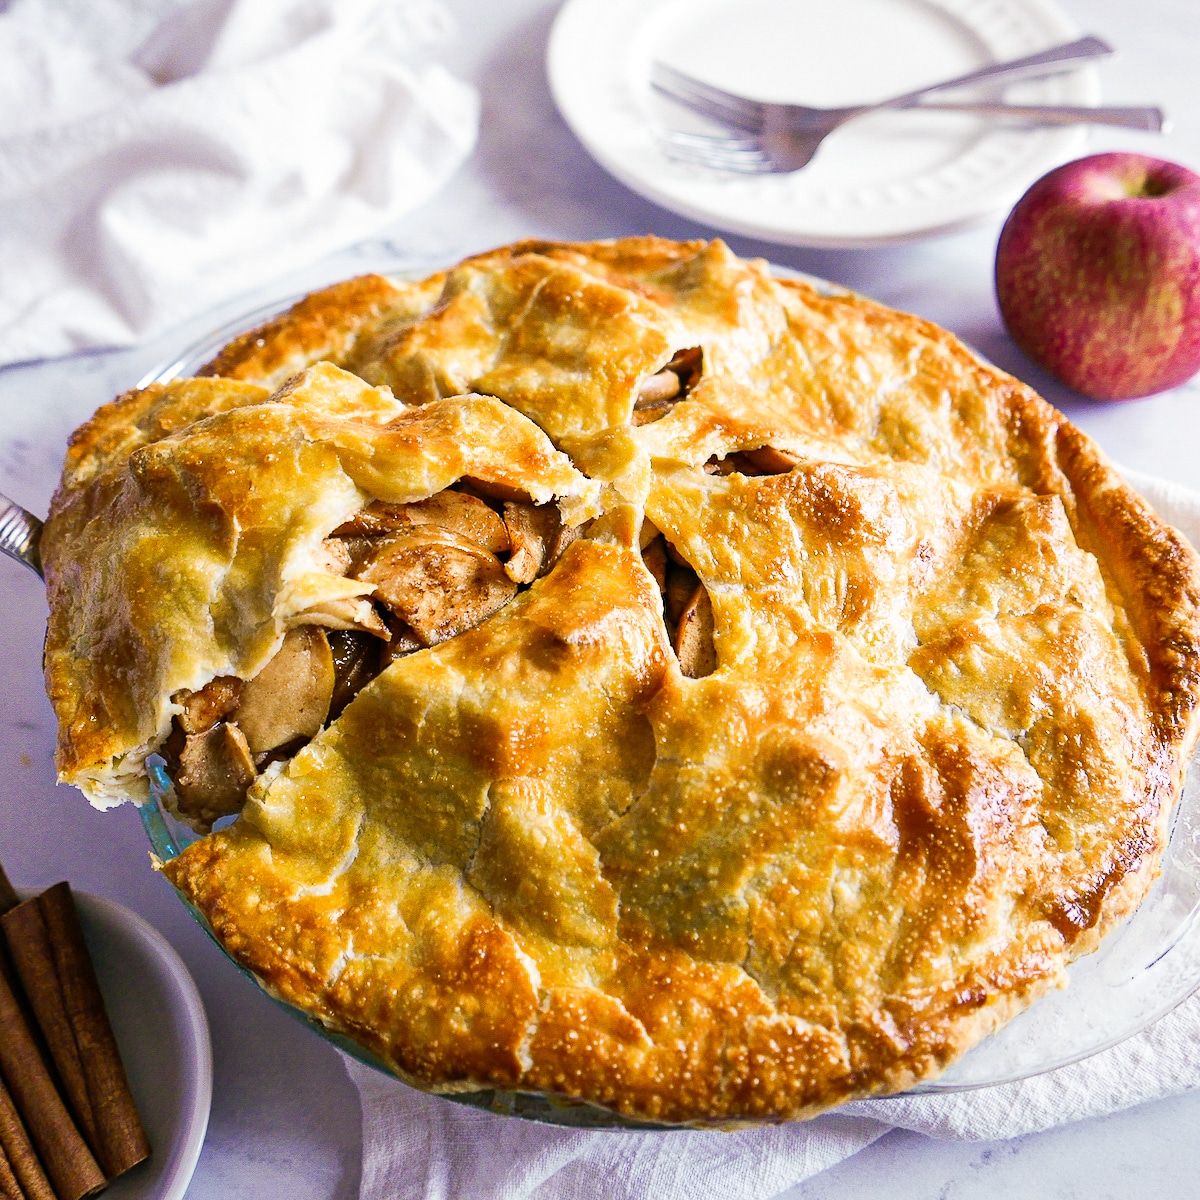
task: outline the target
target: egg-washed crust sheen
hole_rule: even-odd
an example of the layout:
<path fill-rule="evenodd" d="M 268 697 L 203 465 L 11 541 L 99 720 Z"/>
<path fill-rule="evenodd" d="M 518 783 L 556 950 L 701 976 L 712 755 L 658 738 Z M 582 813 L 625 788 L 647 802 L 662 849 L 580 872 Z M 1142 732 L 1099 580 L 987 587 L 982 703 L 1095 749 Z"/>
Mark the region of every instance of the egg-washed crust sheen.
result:
<path fill-rule="evenodd" d="M 277 644 L 286 585 L 310 546 L 371 498 L 420 498 L 487 464 L 601 513 L 547 574 L 476 629 L 393 662 L 287 765 L 256 782 L 240 819 L 163 867 L 231 954 L 275 994 L 362 1043 L 415 1085 L 441 1092 L 496 1087 L 576 1098 L 651 1122 L 721 1124 L 806 1117 L 853 1097 L 893 1092 L 932 1075 L 1064 978 L 1063 967 L 1134 909 L 1153 878 L 1197 728 L 1200 581 L 1195 553 L 1122 482 L 1094 445 L 1044 401 L 933 325 L 848 294 L 825 295 L 711 244 L 639 239 L 580 245 L 524 243 L 471 258 L 426 287 L 371 279 L 336 286 L 233 344 L 213 365 L 243 382 L 185 382 L 120 400 L 79 432 L 43 543 L 52 608 L 47 664 L 65 778 L 125 788 L 170 715 L 169 693 L 221 673 L 253 674 Z M 653 530 L 696 572 L 712 601 L 716 670 L 686 679 L 665 634 L 660 593 L 638 550 Z M 703 347 L 703 376 L 664 417 L 638 426 L 632 416 L 639 385 L 681 350 Z M 769 446 L 797 463 L 783 474 L 711 473 L 705 463 Z M 448 413 L 465 429 L 481 412 L 470 471 L 446 466 Z M 282 364 L 309 372 L 267 401 Z"/>
<path fill-rule="evenodd" d="M 417 283 L 370 274 L 341 282 L 302 299 L 277 318 L 234 339 L 198 374 L 253 382 L 274 389 L 305 367 L 323 359 L 353 369 L 356 357 L 371 358 L 376 342 L 387 337 L 393 327 L 402 327 L 427 311 L 439 298 L 444 276 L 434 275 Z"/>

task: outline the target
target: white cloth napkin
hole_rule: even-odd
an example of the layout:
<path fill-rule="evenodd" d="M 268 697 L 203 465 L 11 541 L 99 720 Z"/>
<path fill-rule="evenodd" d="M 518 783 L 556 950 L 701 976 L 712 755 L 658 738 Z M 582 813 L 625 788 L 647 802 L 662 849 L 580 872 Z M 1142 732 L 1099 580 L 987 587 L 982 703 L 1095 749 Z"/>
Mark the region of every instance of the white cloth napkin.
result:
<path fill-rule="evenodd" d="M 0 0 L 0 365 L 142 341 L 203 309 L 375 233 L 418 206 L 442 186 L 470 152 L 478 129 L 478 100 L 474 90 L 415 54 L 451 32 L 451 17 L 437 0 L 14 0 L 8 7 Z"/>
<path fill-rule="evenodd" d="M 361 1099 L 363 1154 L 360 1200 L 707 1200 L 768 1200 L 864 1148 L 897 1126 L 940 1138 L 998 1140 L 1035 1132 L 1200 1087 L 1200 993 L 1139 1034 L 1082 1062 L 1020 1082 L 964 1092 L 858 1102 L 811 1121 L 734 1133 L 679 1131 L 650 1133 L 565 1130 L 485 1113 L 419 1093 L 347 1057 L 344 1061 Z M 1200 493 L 1129 471 L 1122 472 L 1163 517 L 1200 546 Z"/>

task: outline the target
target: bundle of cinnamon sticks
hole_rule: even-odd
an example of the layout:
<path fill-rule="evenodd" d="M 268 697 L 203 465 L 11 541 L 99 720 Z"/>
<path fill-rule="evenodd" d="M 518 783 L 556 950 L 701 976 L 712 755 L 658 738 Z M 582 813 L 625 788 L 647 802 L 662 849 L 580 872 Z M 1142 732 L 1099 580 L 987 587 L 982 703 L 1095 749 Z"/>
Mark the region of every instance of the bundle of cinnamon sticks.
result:
<path fill-rule="evenodd" d="M 150 1155 L 150 1147 L 137 1112 L 84 939 L 69 883 L 59 883 L 23 904 L 0 866 L 0 1082 L 0 1196 L 5 1200 L 75 1200 L 96 1194 L 119 1175 Z"/>

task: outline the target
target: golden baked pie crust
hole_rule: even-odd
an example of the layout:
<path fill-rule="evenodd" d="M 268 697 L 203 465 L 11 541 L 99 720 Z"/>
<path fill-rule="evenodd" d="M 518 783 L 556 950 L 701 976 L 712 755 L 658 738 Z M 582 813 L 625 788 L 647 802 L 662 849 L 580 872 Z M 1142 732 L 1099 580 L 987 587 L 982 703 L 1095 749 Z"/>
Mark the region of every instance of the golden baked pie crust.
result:
<path fill-rule="evenodd" d="M 654 1122 L 692 1123 L 790 1119 L 926 1079 L 1062 979 L 1063 967 L 1134 909 L 1153 878 L 1197 726 L 1200 579 L 1194 552 L 1122 482 L 1094 445 L 1042 400 L 933 325 L 848 294 L 828 297 L 710 244 L 642 239 L 579 245 L 524 243 L 479 256 L 423 285 L 370 277 L 336 286 L 224 350 L 206 378 L 118 400 L 77 433 L 43 543 L 51 601 L 46 678 L 60 721 L 60 774 L 103 802 L 137 790 L 145 752 L 166 734 L 175 693 L 223 674 L 253 676 L 278 646 L 285 621 L 333 587 L 303 568 L 317 542 L 370 500 L 416 501 L 465 476 L 496 478 L 592 523 L 547 575 L 477 628 L 394 662 L 286 766 L 259 779 L 237 824 L 197 842 L 164 869 L 232 954 L 279 996 L 370 1048 L 406 1079 L 435 1092 L 500 1087 L 569 1096 Z M 638 552 L 645 520 L 695 569 L 713 604 L 717 670 L 685 679 L 668 642 L 659 592 Z M 634 425 L 639 382 L 694 345 L 704 348 L 702 380 L 661 420 Z M 798 463 L 781 474 L 708 473 L 705 463 L 768 446 Z"/>

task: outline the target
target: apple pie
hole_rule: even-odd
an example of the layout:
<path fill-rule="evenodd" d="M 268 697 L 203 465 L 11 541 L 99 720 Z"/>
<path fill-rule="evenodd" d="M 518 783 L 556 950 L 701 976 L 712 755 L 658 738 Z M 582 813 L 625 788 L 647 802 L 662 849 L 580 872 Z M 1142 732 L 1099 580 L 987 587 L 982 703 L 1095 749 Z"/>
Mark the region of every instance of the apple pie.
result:
<path fill-rule="evenodd" d="M 1064 968 L 1134 910 L 1154 878 L 1197 729 L 1200 576 L 1194 551 L 1125 485 L 1093 443 L 1039 397 L 931 324 L 846 293 L 826 294 L 712 243 L 637 238 L 588 244 L 522 243 L 477 256 L 421 283 L 370 275 L 328 288 L 233 342 L 197 377 L 149 386 L 103 408 L 74 435 L 42 545 L 50 602 L 45 678 L 59 721 L 59 773 L 101 806 L 148 798 L 148 758 L 174 782 L 167 803 L 202 836 L 162 868 L 231 954 L 276 996 L 365 1047 L 411 1084 L 440 1094 L 493 1088 L 572 1100 L 664 1125 L 804 1118 L 852 1098 L 898 1091 L 931 1076 L 1065 978 Z"/>

